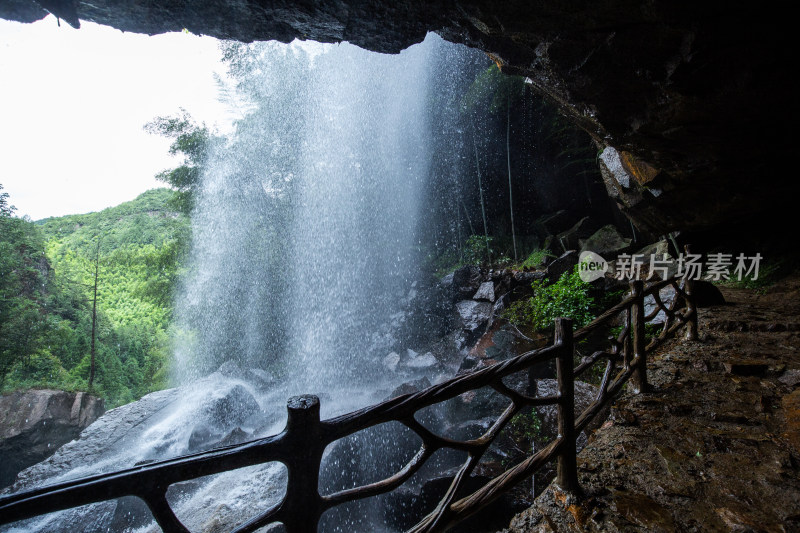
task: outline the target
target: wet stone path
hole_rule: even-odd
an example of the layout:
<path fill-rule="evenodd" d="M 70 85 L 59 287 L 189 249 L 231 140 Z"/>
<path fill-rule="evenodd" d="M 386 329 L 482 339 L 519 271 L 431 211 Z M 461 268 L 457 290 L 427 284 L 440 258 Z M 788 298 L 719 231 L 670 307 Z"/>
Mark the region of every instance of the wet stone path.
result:
<path fill-rule="evenodd" d="M 663 531 L 787 532 L 800 531 L 800 276 L 794 276 L 761 293 L 747 289 L 721 288 L 729 304 L 700 310 L 700 342 L 673 340 L 661 347 L 652 358 L 649 375 L 653 390 L 643 395 L 623 394 L 612 407 L 610 418 L 593 436 L 578 458 L 579 478 L 584 493 L 578 497 L 564 493 L 552 485 L 540 495 L 533 506 L 513 519 L 507 531 L 516 533 L 581 531 L 616 532 Z"/>

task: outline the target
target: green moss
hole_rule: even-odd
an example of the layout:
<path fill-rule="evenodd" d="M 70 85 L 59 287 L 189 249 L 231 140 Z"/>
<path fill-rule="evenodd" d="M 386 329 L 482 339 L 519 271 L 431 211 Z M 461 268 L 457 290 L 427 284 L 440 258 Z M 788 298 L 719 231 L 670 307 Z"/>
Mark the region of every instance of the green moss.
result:
<path fill-rule="evenodd" d="M 516 266 L 517 269 L 533 269 L 541 266 L 545 259 L 549 257 L 552 258 L 557 257 L 545 250 L 536 249 L 529 254 L 527 258 Z"/>

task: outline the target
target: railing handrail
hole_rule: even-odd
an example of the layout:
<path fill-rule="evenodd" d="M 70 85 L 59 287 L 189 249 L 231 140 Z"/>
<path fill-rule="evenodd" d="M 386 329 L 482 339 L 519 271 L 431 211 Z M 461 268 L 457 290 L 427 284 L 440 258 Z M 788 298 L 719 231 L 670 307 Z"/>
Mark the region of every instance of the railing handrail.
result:
<path fill-rule="evenodd" d="M 569 319 L 557 319 L 553 344 L 453 378 L 418 392 L 402 395 L 368 407 L 323 421 L 319 419 L 319 399 L 310 395 L 290 398 L 286 428 L 278 435 L 114 472 L 86 477 L 0 497 L 0 525 L 74 507 L 125 496 L 136 496 L 145 501 L 164 533 L 189 532 L 172 511 L 165 494 L 173 483 L 278 460 L 288 468 L 287 492 L 281 502 L 233 530 L 238 533 L 250 532 L 274 522 L 282 522 L 290 533 L 315 531 L 321 514 L 338 505 L 391 491 L 407 481 L 438 449 L 449 448 L 467 452 L 469 458 L 454 477 L 453 483 L 438 506 L 409 531 L 418 533 L 444 530 L 478 511 L 557 456 L 557 483 L 566 490 L 577 491 L 576 437 L 630 379 L 636 393 L 647 390 L 646 353 L 688 323 L 690 339 L 697 337 L 697 314 L 689 278 L 680 286 L 676 277 L 646 285 L 641 281 L 631 281 L 631 294 L 574 333 Z M 323 452 L 329 444 L 359 431 L 390 421 L 401 422 L 423 440 L 420 450 L 399 472 L 379 482 L 320 496 L 317 483 Z M 455 500 L 459 489 L 502 429 L 522 408 L 550 404 L 558 406 L 559 436 L 546 447 L 495 478 L 470 495 Z M 487 385 L 511 400 L 511 404 L 483 436 L 465 442 L 436 435 L 414 419 L 415 412 Z M 536 397 L 534 380 L 530 379 L 528 395 L 512 389 L 502 382 L 503 378 L 555 358 L 559 391 L 558 396 Z M 625 323 L 620 334 L 611 340 L 611 351 L 597 351 L 574 367 L 574 343 L 585 338 L 624 311 Z M 575 418 L 574 407 L 574 379 L 603 358 L 607 362 L 596 400 Z M 661 333 L 645 346 L 645 322 L 663 311 L 666 316 Z M 670 285 L 677 292 L 671 306 L 663 304 L 658 291 Z M 656 306 L 651 315 L 644 315 L 644 297 L 653 296 Z M 675 310 L 680 296 L 686 303 L 685 313 Z M 612 376 L 619 361 L 623 367 Z"/>

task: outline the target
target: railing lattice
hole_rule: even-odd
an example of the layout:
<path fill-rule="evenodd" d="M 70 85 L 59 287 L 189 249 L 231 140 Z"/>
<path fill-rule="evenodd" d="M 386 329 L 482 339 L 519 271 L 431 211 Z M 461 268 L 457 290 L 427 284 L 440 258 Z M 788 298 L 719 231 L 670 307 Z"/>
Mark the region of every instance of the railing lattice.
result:
<path fill-rule="evenodd" d="M 234 528 L 235 533 L 251 532 L 271 523 L 282 523 L 289 533 L 315 533 L 322 513 L 333 507 L 392 491 L 410 479 L 437 450 L 448 448 L 465 452 L 468 456 L 437 506 L 408 531 L 416 533 L 443 531 L 477 512 L 548 463 L 557 460 L 557 484 L 569 491 L 579 491 L 576 460 L 576 438 L 629 380 L 635 393 L 647 391 L 647 353 L 688 324 L 687 338 L 697 339 L 697 313 L 691 280 L 672 278 L 646 285 L 641 281 L 632 281 L 630 295 L 585 326 L 573 332 L 571 319 L 556 319 L 553 344 L 449 380 L 419 392 L 399 396 L 379 404 L 326 420 L 320 420 L 320 400 L 313 395 L 289 398 L 286 429 L 276 435 L 244 443 L 110 473 L 69 481 L 0 498 L 0 525 L 44 514 L 125 496 L 137 496 L 145 502 L 164 533 L 188 533 L 171 508 L 165 495 L 172 484 L 244 467 L 276 461 L 283 463 L 288 469 L 287 490 L 282 500 L 270 509 Z M 369 484 L 320 496 L 318 486 L 323 451 L 329 444 L 365 429 L 391 421 L 399 422 L 419 436 L 423 444 L 409 462 L 390 477 Z M 558 405 L 558 437 L 541 450 L 512 467 L 467 496 L 456 498 L 464 483 L 504 427 L 523 408 L 544 405 Z M 436 435 L 413 417 L 420 410 L 482 387 L 490 387 L 510 400 L 509 405 L 486 432 L 476 439 L 461 441 Z M 536 385 L 530 376 L 527 394 L 513 389 L 501 381 L 505 377 L 533 367 L 552 360 L 556 362 L 558 389 L 557 396 L 535 397 Z M 625 319 L 619 335 L 610 339 L 610 349 L 596 351 L 574 366 L 574 344 L 609 324 L 621 312 Z M 599 361 L 605 364 L 596 399 L 576 419 L 574 411 L 574 381 Z M 647 345 L 645 324 L 663 311 L 665 318 L 661 331 Z M 662 301 L 659 291 L 670 286 L 676 291 L 671 306 Z M 655 309 L 645 316 L 645 296 L 654 298 Z M 679 300 L 686 305 L 677 310 Z"/>

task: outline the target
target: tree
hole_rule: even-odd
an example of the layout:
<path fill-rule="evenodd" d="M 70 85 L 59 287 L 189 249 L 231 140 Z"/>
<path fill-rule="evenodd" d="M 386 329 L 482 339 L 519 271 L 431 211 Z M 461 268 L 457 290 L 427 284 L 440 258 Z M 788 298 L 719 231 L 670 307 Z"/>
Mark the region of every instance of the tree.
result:
<path fill-rule="evenodd" d="M 94 274 L 93 293 L 92 316 L 91 343 L 91 356 L 88 386 L 89 391 L 92 391 L 95 376 L 96 366 L 96 337 L 97 315 L 97 296 L 99 275 L 100 253 L 100 239 L 98 239 L 97 244 L 94 262 Z"/>
<path fill-rule="evenodd" d="M 187 217 L 178 215 L 166 205 L 175 192 L 162 189 L 144 193 L 134 201 L 96 213 L 53 218 L 38 224 L 12 216 L 7 195 L 0 197 L 0 372 L 0 385 L 4 391 L 41 386 L 72 390 L 89 390 L 105 398 L 108 406 L 118 406 L 166 386 L 169 341 L 166 331 L 169 321 L 171 286 L 175 281 L 180 252 L 177 241 L 190 232 Z"/>
<path fill-rule="evenodd" d="M 46 329 L 46 314 L 42 305 L 44 298 L 44 288 L 49 267 L 44 256 L 44 244 L 40 233 L 32 223 L 13 216 L 14 208 L 8 204 L 8 193 L 0 193 L 0 386 L 4 383 L 6 376 L 14 365 L 31 357 L 40 348 L 43 333 Z"/>
<path fill-rule="evenodd" d="M 183 161 L 181 165 L 171 170 L 165 170 L 156 175 L 156 179 L 164 182 L 176 189 L 177 193 L 171 201 L 173 207 L 186 214 L 190 214 L 194 206 L 195 194 L 199 187 L 203 169 L 207 159 L 207 155 L 214 136 L 205 124 L 197 124 L 185 110 L 181 109 L 177 116 L 158 117 L 146 124 L 144 128 L 148 133 L 161 135 L 173 139 L 168 152 L 172 155 L 183 155 Z"/>
<path fill-rule="evenodd" d="M 11 217 L 16 209 L 15 207 L 8 204 L 8 200 L 9 194 L 5 192 L 0 192 L 0 217 Z M 0 183 L 0 191 L 2 191 L 3 187 Z"/>
<path fill-rule="evenodd" d="M 514 259 L 518 261 L 513 202 L 510 140 L 511 124 L 511 107 L 513 103 L 524 95 L 525 85 L 522 77 L 503 74 L 495 64 L 479 75 L 473 83 L 464 98 L 464 104 L 467 109 L 473 109 L 479 102 L 488 101 L 490 113 L 498 113 L 504 106 L 506 111 L 506 154 L 508 177 L 509 203 Z"/>
<path fill-rule="evenodd" d="M 480 203 L 484 229 L 485 244 L 486 246 L 487 261 L 491 264 L 491 253 L 489 245 L 488 227 L 487 222 L 483 191 L 479 158 L 476 137 L 477 135 L 473 126 L 473 143 L 475 154 L 479 193 L 480 197 Z"/>
<path fill-rule="evenodd" d="M 509 98 L 507 102 L 507 118 L 506 141 L 507 164 L 508 174 L 509 200 L 510 217 L 514 257 L 515 262 L 518 261 L 515 226 L 514 221 L 513 199 L 512 186 L 511 160 L 510 141 L 510 108 L 511 102 Z"/>

